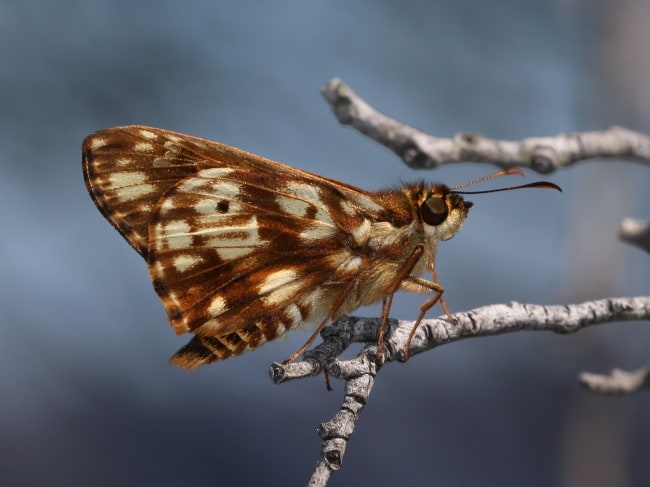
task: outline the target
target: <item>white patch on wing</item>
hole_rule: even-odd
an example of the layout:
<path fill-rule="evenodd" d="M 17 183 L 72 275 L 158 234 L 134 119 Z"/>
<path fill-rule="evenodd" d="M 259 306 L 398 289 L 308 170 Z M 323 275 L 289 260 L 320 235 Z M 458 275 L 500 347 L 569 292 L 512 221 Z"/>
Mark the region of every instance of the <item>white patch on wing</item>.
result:
<path fill-rule="evenodd" d="M 357 215 L 357 210 L 351 205 L 349 201 L 345 200 L 341 200 L 343 201 L 340 201 L 340 205 L 344 213 L 348 215 L 353 217 Z"/>
<path fill-rule="evenodd" d="M 221 314 L 227 310 L 226 305 L 225 299 L 221 296 L 217 295 L 212 299 L 210 304 L 208 308 L 208 312 L 213 316 L 216 316 Z"/>
<path fill-rule="evenodd" d="M 126 172 L 117 172 L 110 175 L 108 183 L 111 189 L 115 191 L 116 198 L 121 202 L 134 200 L 140 198 L 155 191 L 155 187 L 147 182 L 148 178 L 144 172 L 130 171 Z"/>
<path fill-rule="evenodd" d="M 295 270 L 291 269 L 282 269 L 277 271 L 270 273 L 260 285 L 258 291 L 260 294 L 264 294 L 272 290 L 285 285 L 286 284 L 295 280 L 297 276 Z"/>
<path fill-rule="evenodd" d="M 282 195 L 278 195 L 276 198 L 276 201 L 282 210 L 288 214 L 299 217 L 303 217 L 306 215 L 307 211 L 311 204 L 302 200 Z"/>
<path fill-rule="evenodd" d="M 372 226 L 370 220 L 364 219 L 361 225 L 352 231 L 352 236 L 357 244 L 361 244 L 367 240 L 371 227 Z"/>
<path fill-rule="evenodd" d="M 216 249 L 216 251 L 220 259 L 224 261 L 228 261 L 235 260 L 239 258 L 243 257 L 252 253 L 255 249 L 248 247 L 225 247 Z"/>
<path fill-rule="evenodd" d="M 107 145 L 107 140 L 103 138 L 99 137 L 94 137 L 91 141 L 90 145 L 91 149 L 95 150 Z"/>
<path fill-rule="evenodd" d="M 212 168 L 200 171 L 196 176 L 185 179 L 178 189 L 183 192 L 194 192 L 209 193 L 224 198 L 233 198 L 240 194 L 241 184 L 218 179 L 233 171 L 232 169 L 226 168 Z"/>
<path fill-rule="evenodd" d="M 176 206 L 173 199 L 171 198 L 167 198 L 163 200 L 163 202 L 160 207 L 160 211 L 161 215 L 170 210 L 173 210 Z"/>
<path fill-rule="evenodd" d="M 151 131 L 145 129 L 141 129 L 140 131 L 140 135 L 145 138 L 150 139 L 155 139 L 157 138 L 157 134 Z"/>
<path fill-rule="evenodd" d="M 311 206 L 315 206 L 317 209 L 314 219 L 320 222 L 327 224 L 334 225 L 334 222 L 331 216 L 327 210 L 324 202 L 321 197 L 319 188 L 315 185 L 302 183 L 290 182 L 286 187 L 288 191 L 292 193 L 297 198 L 306 202 Z"/>
<path fill-rule="evenodd" d="M 299 234 L 299 237 L 304 240 L 315 240 L 324 239 L 333 236 L 336 232 L 336 228 L 319 224 L 313 224 L 307 229 L 303 231 Z"/>
<path fill-rule="evenodd" d="M 124 172 L 116 172 L 112 173 L 109 177 L 109 183 L 112 189 L 117 189 L 123 187 L 132 186 L 136 186 L 146 184 L 148 180 L 148 176 L 144 172 L 136 171 L 126 171 Z"/>
<path fill-rule="evenodd" d="M 279 304 L 293 297 L 300 288 L 302 284 L 297 279 L 296 271 L 292 269 L 282 269 L 269 274 L 259 287 L 258 292 L 262 296 L 261 300 L 267 305 L 274 305 Z"/>
<path fill-rule="evenodd" d="M 178 272 L 184 272 L 194 267 L 202 262 L 204 260 L 200 256 L 196 256 L 187 254 L 182 254 L 175 257 L 173 261 L 174 266 Z"/>
<path fill-rule="evenodd" d="M 139 152 L 144 152 L 153 151 L 153 146 L 151 143 L 147 142 L 137 142 L 134 146 L 134 151 Z"/>
<path fill-rule="evenodd" d="M 218 167 L 212 168 L 202 170 L 197 173 L 197 177 L 207 178 L 205 179 L 219 178 L 231 173 L 235 170 L 234 169 L 225 167 Z"/>
<path fill-rule="evenodd" d="M 174 220 L 162 226 L 162 228 L 157 227 L 157 233 L 166 244 L 168 249 L 190 248 L 193 242 L 193 237 L 190 232 L 191 228 L 187 222 L 183 220 Z"/>
<path fill-rule="evenodd" d="M 201 232 L 205 234 L 209 233 L 213 235 L 207 242 L 207 245 L 215 249 L 220 258 L 225 261 L 233 260 L 249 254 L 255 251 L 255 248 L 260 246 L 264 243 L 259 236 L 259 228 L 256 217 L 254 216 L 247 222 L 242 225 L 219 226 L 215 226 Z"/>
<path fill-rule="evenodd" d="M 353 195 L 350 195 L 350 199 L 354 200 L 360 207 L 372 212 L 380 212 L 385 209 L 380 205 L 370 198 L 364 195 L 358 193 Z"/>

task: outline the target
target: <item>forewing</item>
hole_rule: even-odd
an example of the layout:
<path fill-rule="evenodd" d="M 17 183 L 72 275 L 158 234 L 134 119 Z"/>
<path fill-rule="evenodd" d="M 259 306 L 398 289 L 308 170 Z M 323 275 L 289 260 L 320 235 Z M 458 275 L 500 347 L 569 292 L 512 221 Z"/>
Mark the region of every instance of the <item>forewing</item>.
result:
<path fill-rule="evenodd" d="M 149 237 L 148 232 L 152 211 L 163 195 L 180 181 L 194 175 L 199 171 L 208 168 L 230 167 L 254 171 L 271 171 L 276 174 L 298 175 L 339 187 L 343 193 L 356 192 L 354 187 L 302 171 L 223 144 L 161 129 L 141 126 L 126 126 L 102 130 L 87 137 L 82 144 L 84 178 L 88 191 L 101 212 L 141 256 L 147 257 Z M 381 211 L 370 198 L 360 196 L 359 203 L 370 211 Z"/>

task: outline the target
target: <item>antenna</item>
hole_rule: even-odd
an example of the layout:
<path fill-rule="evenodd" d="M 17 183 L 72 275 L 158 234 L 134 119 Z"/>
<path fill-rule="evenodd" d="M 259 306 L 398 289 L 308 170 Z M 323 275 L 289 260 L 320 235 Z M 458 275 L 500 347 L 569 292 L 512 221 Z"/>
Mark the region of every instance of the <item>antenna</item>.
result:
<path fill-rule="evenodd" d="M 461 184 L 450 187 L 451 193 L 460 194 L 479 194 L 513 190 L 516 189 L 531 188 L 554 189 L 562 192 L 561 188 L 555 184 L 547 181 L 541 181 L 520 185 L 488 190 L 474 191 L 456 191 L 460 189 L 501 176 L 512 175 L 516 175 L 525 176 L 524 172 L 518 168 L 511 168 L 496 172 L 492 174 Z"/>

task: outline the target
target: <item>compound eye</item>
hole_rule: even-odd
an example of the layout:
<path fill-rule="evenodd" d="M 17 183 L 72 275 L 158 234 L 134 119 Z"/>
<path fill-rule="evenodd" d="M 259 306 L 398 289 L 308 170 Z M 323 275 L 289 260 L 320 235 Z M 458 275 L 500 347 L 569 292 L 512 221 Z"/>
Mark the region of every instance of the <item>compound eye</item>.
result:
<path fill-rule="evenodd" d="M 429 196 L 420 207 L 420 212 L 422 220 L 429 225 L 436 226 L 444 222 L 448 215 L 448 208 L 443 197 L 437 196 Z"/>

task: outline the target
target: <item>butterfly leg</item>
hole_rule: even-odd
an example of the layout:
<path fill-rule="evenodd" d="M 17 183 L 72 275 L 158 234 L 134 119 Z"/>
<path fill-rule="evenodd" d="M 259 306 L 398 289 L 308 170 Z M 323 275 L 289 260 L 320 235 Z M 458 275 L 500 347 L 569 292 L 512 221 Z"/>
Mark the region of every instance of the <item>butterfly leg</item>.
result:
<path fill-rule="evenodd" d="M 388 319 L 394 293 L 403 286 L 403 282 L 413 279 L 409 274 L 415 266 L 424 252 L 424 245 L 417 244 L 409 257 L 395 275 L 389 294 L 384 298 L 382 308 L 382 319 L 379 331 L 377 346 L 377 363 L 379 367 L 384 364 L 384 356 L 383 352 L 385 336 L 388 326 Z"/>
<path fill-rule="evenodd" d="M 380 367 L 384 362 L 383 349 L 385 337 L 386 332 L 388 327 L 388 320 L 390 309 L 391 308 L 394 294 L 393 292 L 382 300 L 382 307 L 381 322 L 378 336 L 377 345 L 377 365 Z"/>
<path fill-rule="evenodd" d="M 451 314 L 448 308 L 443 295 L 444 287 L 440 285 L 435 269 L 434 262 L 429 262 L 429 271 L 433 277 L 433 281 L 429 281 L 425 279 L 410 276 L 402 282 L 402 288 L 407 291 L 426 293 L 435 293 L 434 296 L 421 305 L 419 314 L 409 334 L 404 348 L 402 361 L 405 362 L 408 360 L 410 353 L 410 345 L 413 337 L 421 321 L 424 317 L 427 311 L 435 305 L 439 301 L 448 319 L 455 323 L 455 319 Z"/>

